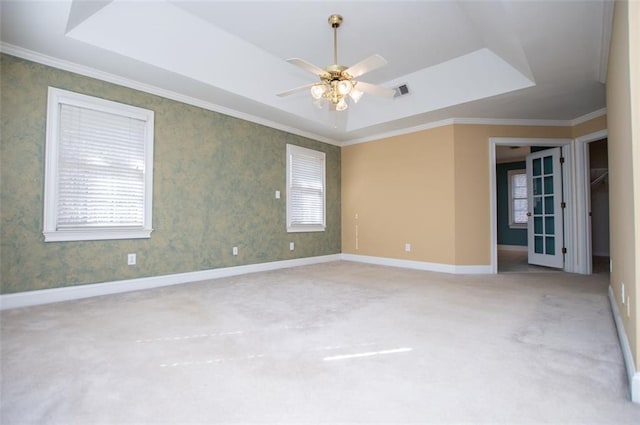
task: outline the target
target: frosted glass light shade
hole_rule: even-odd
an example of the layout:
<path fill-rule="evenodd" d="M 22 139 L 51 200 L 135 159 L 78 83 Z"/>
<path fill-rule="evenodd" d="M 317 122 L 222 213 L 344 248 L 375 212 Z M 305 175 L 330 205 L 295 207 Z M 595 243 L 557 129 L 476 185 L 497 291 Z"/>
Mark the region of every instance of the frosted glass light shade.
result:
<path fill-rule="evenodd" d="M 348 105 L 344 98 L 341 98 L 339 102 L 337 103 L 336 108 L 337 111 L 343 111 L 347 109 L 348 107 Z"/>
<path fill-rule="evenodd" d="M 326 89 L 324 85 L 322 84 L 316 84 L 311 87 L 311 94 L 314 99 L 321 99 Z"/>
<path fill-rule="evenodd" d="M 344 81 L 340 81 L 337 85 L 337 90 L 339 94 L 343 96 L 349 94 L 353 86 L 351 82 L 346 80 Z"/>
<path fill-rule="evenodd" d="M 357 103 L 363 95 L 364 94 L 362 91 L 355 89 L 353 89 L 349 94 L 352 99 L 355 102 L 353 103 Z"/>

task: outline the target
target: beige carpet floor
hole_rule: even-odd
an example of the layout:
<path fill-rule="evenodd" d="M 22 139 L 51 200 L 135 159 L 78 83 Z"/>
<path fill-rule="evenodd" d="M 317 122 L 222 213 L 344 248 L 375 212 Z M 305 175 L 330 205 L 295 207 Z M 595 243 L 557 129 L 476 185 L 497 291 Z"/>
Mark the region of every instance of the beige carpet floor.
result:
<path fill-rule="evenodd" d="M 607 275 L 582 276 L 562 273 L 502 274 L 491 276 L 458 276 L 343 262 L 338 262 L 7 311 L 1 313 L 1 424 L 118 424 L 221 423 L 498 424 L 640 424 L 640 405 L 630 403 L 623 362 L 607 297 Z"/>

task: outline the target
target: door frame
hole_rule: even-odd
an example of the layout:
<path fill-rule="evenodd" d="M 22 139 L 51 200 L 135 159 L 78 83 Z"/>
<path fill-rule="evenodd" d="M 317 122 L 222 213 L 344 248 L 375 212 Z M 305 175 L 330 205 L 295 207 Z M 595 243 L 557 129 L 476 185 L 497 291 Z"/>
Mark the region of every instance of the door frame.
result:
<path fill-rule="evenodd" d="M 563 271 L 584 273 L 578 265 L 576 229 L 576 212 L 578 204 L 575 198 L 575 178 L 574 139 L 566 138 L 526 138 L 492 137 L 489 140 L 490 152 L 490 192 L 491 196 L 490 205 L 491 251 L 491 274 L 497 274 L 497 210 L 496 201 L 497 197 L 496 190 L 496 146 L 504 145 L 511 146 L 538 146 L 561 147 L 562 154 L 565 159 L 563 178 L 563 186 L 564 200 L 568 203 L 564 211 L 564 237 L 567 250 Z"/>
<path fill-rule="evenodd" d="M 576 168 L 576 204 L 578 213 L 576 222 L 577 230 L 577 246 L 582 249 L 578 251 L 578 261 L 583 274 L 592 274 L 592 261 L 591 218 L 589 215 L 591 190 L 589 149 L 588 144 L 592 142 L 608 138 L 608 131 L 605 129 L 576 138 L 574 144 L 575 148 Z"/>

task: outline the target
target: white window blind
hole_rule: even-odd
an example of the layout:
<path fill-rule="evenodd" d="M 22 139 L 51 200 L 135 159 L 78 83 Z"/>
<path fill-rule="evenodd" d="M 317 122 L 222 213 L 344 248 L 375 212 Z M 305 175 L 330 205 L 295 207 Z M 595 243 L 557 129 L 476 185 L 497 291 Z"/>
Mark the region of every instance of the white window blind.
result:
<path fill-rule="evenodd" d="M 320 231 L 325 230 L 325 153 L 292 145 L 287 145 L 287 226 L 289 232 Z"/>
<path fill-rule="evenodd" d="M 144 137 L 145 123 L 141 120 L 68 105 L 61 105 L 58 209 L 57 228 L 72 227 L 117 226 L 133 226 L 142 227 L 144 222 Z"/>
<path fill-rule="evenodd" d="M 508 174 L 509 179 L 510 225 L 513 227 L 526 227 L 527 221 L 528 204 L 527 197 L 527 182 L 525 170 L 511 170 Z"/>
<path fill-rule="evenodd" d="M 151 191 L 153 112 L 129 106 L 56 89 L 50 89 L 47 143 L 47 169 L 45 186 L 45 240 L 80 240 L 149 237 L 151 229 Z"/>

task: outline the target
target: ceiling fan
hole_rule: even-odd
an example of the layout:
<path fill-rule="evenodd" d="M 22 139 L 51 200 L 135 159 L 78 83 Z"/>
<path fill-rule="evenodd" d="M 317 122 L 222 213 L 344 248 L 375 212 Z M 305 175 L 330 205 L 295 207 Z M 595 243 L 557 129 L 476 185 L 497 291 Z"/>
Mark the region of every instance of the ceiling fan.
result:
<path fill-rule="evenodd" d="M 320 78 L 320 82 L 310 84 L 292 89 L 278 94 L 279 98 L 309 89 L 316 105 L 320 106 L 328 101 L 337 111 L 345 111 L 348 107 L 346 96 L 350 97 L 356 103 L 366 93 L 391 98 L 396 94 L 394 89 L 384 87 L 355 80 L 362 75 L 387 64 L 387 62 L 382 56 L 375 54 L 350 67 L 338 64 L 337 53 L 337 30 L 343 21 L 343 17 L 337 14 L 333 14 L 327 19 L 334 33 L 334 63 L 327 66 L 323 69 L 301 59 L 297 58 L 286 59 L 288 62 L 314 74 Z"/>

